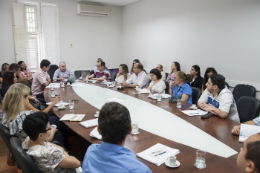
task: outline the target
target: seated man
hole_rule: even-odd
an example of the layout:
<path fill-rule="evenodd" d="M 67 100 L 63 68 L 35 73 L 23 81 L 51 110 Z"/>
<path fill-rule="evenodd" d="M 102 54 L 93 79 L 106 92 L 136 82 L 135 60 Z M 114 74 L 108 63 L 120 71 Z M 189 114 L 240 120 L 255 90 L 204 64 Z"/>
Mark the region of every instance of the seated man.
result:
<path fill-rule="evenodd" d="M 225 79 L 222 75 L 218 74 L 212 74 L 209 78 L 207 83 L 206 84 L 207 89 L 204 91 L 200 98 L 198 102 L 198 106 L 202 109 L 209 112 L 222 118 L 228 118 L 233 120 L 237 122 L 240 122 L 235 101 L 231 92 L 229 89 L 225 88 Z"/>
<path fill-rule="evenodd" d="M 32 157 L 34 161 L 40 170 L 45 173 L 56 172 L 61 172 L 76 173 L 76 168 L 80 167 L 80 161 L 73 157 L 68 155 L 66 151 L 61 147 L 57 145 L 48 142 L 47 140 L 50 136 L 52 127 L 49 122 L 48 114 L 42 112 L 38 112 L 27 116 L 24 121 L 22 126 L 24 131 L 28 136 L 22 146 L 23 150 L 28 148 L 27 154 Z M 58 141 L 60 140 L 55 140 Z"/>
<path fill-rule="evenodd" d="M 62 80 L 66 79 L 70 77 L 73 77 L 74 75 L 72 71 L 66 68 L 66 64 L 63 60 L 61 63 L 60 61 L 59 67 L 60 68 L 56 70 L 53 76 L 53 81 Z"/>
<path fill-rule="evenodd" d="M 97 59 L 97 64 L 100 63 L 102 61 L 104 61 L 100 58 Z M 97 71 L 98 71 L 98 69 L 97 65 L 94 67 L 94 72 Z"/>
<path fill-rule="evenodd" d="M 126 172 L 151 173 L 151 170 L 145 165 L 139 161 L 137 159 L 134 153 L 124 147 L 126 137 L 130 134 L 132 130 L 130 113 L 126 107 L 118 103 L 114 102 L 110 102 L 105 104 L 100 111 L 98 122 L 98 131 L 102 136 L 102 144 L 92 144 L 88 149 L 85 155 L 83 162 L 83 173 L 117 173 Z"/>
<path fill-rule="evenodd" d="M 45 101 L 43 92 L 45 87 L 48 86 L 51 81 L 50 77 L 47 72 L 49 70 L 50 66 L 50 61 L 49 61 L 45 59 L 41 61 L 40 66 L 41 69 L 37 70 L 33 76 L 34 79 L 33 80 L 31 88 L 32 88 L 32 94 L 36 96 L 36 98 L 40 101 L 42 105 L 46 106 L 46 101 Z"/>
<path fill-rule="evenodd" d="M 259 159 L 260 151 L 260 134 L 256 134 L 249 137 L 249 138 L 245 140 L 239 154 L 238 155 L 237 160 L 237 164 L 240 169 L 244 172 L 249 173 L 259 173 L 260 171 L 260 163 Z"/>
<path fill-rule="evenodd" d="M 107 79 L 105 80 L 109 80 L 111 79 L 111 75 L 109 70 L 106 68 L 105 63 L 106 62 L 102 61 L 98 63 L 97 64 L 98 70 L 97 70 L 93 72 L 95 73 L 90 76 L 87 77 L 90 79 L 92 78 L 96 80 L 102 80 L 100 81 Z"/>
<path fill-rule="evenodd" d="M 250 121 L 245 122 L 242 124 L 255 125 L 260 126 L 260 117 L 258 117 Z M 231 133 L 235 135 L 240 135 L 240 129 L 241 125 L 237 125 L 233 127 Z"/>
<path fill-rule="evenodd" d="M 142 89 L 143 88 L 149 87 L 148 86 L 149 79 L 147 75 L 143 70 L 143 65 L 140 63 L 135 63 L 133 69 L 134 72 L 129 79 L 127 79 L 123 85 L 125 87 L 131 87 L 135 88 L 137 86 Z"/>

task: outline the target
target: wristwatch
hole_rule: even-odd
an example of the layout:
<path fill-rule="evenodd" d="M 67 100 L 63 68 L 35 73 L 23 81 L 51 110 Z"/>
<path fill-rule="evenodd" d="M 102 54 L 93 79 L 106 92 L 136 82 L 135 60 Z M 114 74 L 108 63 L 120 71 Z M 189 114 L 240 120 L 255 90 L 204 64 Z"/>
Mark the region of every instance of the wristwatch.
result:
<path fill-rule="evenodd" d="M 130 88 L 130 85 L 132 84 L 128 84 L 128 88 Z"/>

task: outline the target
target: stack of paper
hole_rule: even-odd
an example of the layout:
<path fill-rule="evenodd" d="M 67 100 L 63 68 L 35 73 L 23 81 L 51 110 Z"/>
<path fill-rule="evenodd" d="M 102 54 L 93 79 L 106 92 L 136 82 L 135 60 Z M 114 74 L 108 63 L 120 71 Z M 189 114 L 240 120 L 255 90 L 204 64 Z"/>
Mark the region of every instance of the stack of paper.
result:
<path fill-rule="evenodd" d="M 85 116 L 85 114 L 66 114 L 59 120 L 62 121 L 81 121 Z"/>
<path fill-rule="evenodd" d="M 94 119 L 81 122 L 79 124 L 87 128 L 97 126 L 98 124 L 98 118 L 96 119 Z"/>
<path fill-rule="evenodd" d="M 116 102 L 121 103 L 125 101 L 117 98 L 112 98 L 110 99 L 106 99 L 107 101 L 112 102 Z"/>
<path fill-rule="evenodd" d="M 207 111 L 203 111 L 203 110 L 198 109 L 196 110 L 188 110 L 182 111 L 183 113 L 187 115 L 192 116 L 204 115 L 208 113 Z"/>
<path fill-rule="evenodd" d="M 152 92 L 148 89 L 141 89 L 138 91 L 142 94 L 146 94 L 146 93 L 150 94 Z"/>
<path fill-rule="evenodd" d="M 60 88 L 60 83 L 51 83 L 47 86 L 45 87 L 47 88 Z"/>
<path fill-rule="evenodd" d="M 168 94 L 161 94 L 161 98 L 166 99 L 170 98 L 172 96 Z M 152 95 L 155 97 L 158 97 L 158 93 Z"/>
<path fill-rule="evenodd" d="M 97 129 L 97 127 L 95 128 L 90 132 L 90 136 L 94 138 L 96 138 L 100 140 L 102 139 L 102 137 L 99 133 Z"/>
<path fill-rule="evenodd" d="M 253 125 L 241 124 L 240 129 L 239 142 L 243 142 L 249 137 L 252 135 L 259 133 L 260 133 L 260 127 L 255 125 Z"/>
<path fill-rule="evenodd" d="M 138 156 L 143 159 L 148 161 L 158 166 L 159 166 L 166 161 L 168 157 L 176 155 L 181 152 L 177 149 L 174 149 L 167 146 L 163 145 L 159 143 L 157 143 L 157 144 L 140 153 L 137 153 L 137 157 Z"/>
<path fill-rule="evenodd" d="M 63 104 L 64 106 L 69 105 L 69 103 L 61 101 L 57 103 L 53 106 L 61 107 L 60 106 L 60 104 Z M 49 103 L 45 103 L 48 105 L 49 105 L 53 102 L 47 102 Z"/>

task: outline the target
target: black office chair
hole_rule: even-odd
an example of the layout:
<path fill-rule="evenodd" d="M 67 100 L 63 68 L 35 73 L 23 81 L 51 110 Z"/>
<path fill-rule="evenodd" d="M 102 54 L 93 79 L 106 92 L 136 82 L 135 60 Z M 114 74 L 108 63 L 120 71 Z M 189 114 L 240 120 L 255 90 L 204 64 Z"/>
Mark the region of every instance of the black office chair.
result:
<path fill-rule="evenodd" d="M 239 98 L 237 102 L 237 106 L 238 114 L 240 119 L 240 123 L 244 123 L 244 122 L 252 120 L 257 117 L 259 116 L 260 110 L 260 101 L 258 99 L 248 96 L 243 96 Z"/>
<path fill-rule="evenodd" d="M 12 154 L 12 148 L 11 147 L 10 140 L 11 136 L 8 128 L 1 124 L 0 125 L 0 134 L 6 145 Z"/>
<path fill-rule="evenodd" d="M 0 89 L 0 104 L 2 105 L 3 96 L 2 95 L 2 89 Z"/>
<path fill-rule="evenodd" d="M 192 89 L 192 104 L 197 104 L 198 101 L 201 95 L 201 90 L 195 87 L 191 87 Z"/>
<path fill-rule="evenodd" d="M 256 91 L 255 87 L 251 86 L 252 85 L 239 84 L 237 85 L 236 85 L 233 91 L 233 95 L 236 102 L 238 101 L 240 97 L 245 96 L 255 97 L 256 95 Z"/>
<path fill-rule="evenodd" d="M 55 72 L 58 68 L 59 67 L 55 64 L 51 64 L 50 66 L 50 70 L 49 68 L 48 73 L 50 77 L 51 81 L 53 81 L 53 76 Z"/>
<path fill-rule="evenodd" d="M 90 73 L 91 75 L 94 74 L 94 70 L 91 70 Z"/>
<path fill-rule="evenodd" d="M 169 82 L 168 81 L 164 81 L 166 86 L 165 93 L 168 94 L 169 94 Z"/>
<path fill-rule="evenodd" d="M 37 166 L 31 158 L 21 147 L 21 140 L 17 137 L 11 137 L 10 141 L 12 149 L 13 152 L 16 159 L 16 160 L 20 166 L 23 173 L 41 173 L 41 172 Z"/>
<path fill-rule="evenodd" d="M 225 84 L 229 90 L 230 86 L 229 85 L 226 81 Z"/>
<path fill-rule="evenodd" d="M 111 76 L 111 80 L 112 82 L 115 81 L 117 74 L 116 72 L 111 70 L 110 72 Z"/>

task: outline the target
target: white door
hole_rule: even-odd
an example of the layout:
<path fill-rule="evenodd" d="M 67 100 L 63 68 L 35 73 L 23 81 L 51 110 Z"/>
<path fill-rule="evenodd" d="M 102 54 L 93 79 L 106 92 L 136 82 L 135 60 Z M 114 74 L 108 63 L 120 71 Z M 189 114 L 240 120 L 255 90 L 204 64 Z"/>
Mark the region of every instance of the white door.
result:
<path fill-rule="evenodd" d="M 25 9 L 23 4 L 13 3 L 13 28 L 14 36 L 15 50 L 16 62 L 20 61 L 24 61 L 26 64 L 28 63 L 27 58 L 27 36 L 25 18 Z"/>

